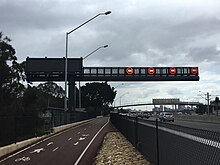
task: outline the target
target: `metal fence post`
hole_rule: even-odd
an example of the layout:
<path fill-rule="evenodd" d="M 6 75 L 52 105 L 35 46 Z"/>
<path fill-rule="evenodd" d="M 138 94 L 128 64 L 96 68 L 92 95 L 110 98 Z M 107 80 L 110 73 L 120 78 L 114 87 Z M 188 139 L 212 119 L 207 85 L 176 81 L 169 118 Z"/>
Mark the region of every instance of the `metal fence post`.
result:
<path fill-rule="evenodd" d="M 136 115 L 135 120 L 135 144 L 137 148 L 138 145 L 138 117 Z"/>
<path fill-rule="evenodd" d="M 158 129 L 158 119 L 156 119 L 156 141 L 157 155 L 157 165 L 159 165 L 159 142 Z"/>
<path fill-rule="evenodd" d="M 17 141 L 17 130 L 16 126 L 17 126 L 16 116 L 14 116 L 14 143 L 18 142 Z"/>

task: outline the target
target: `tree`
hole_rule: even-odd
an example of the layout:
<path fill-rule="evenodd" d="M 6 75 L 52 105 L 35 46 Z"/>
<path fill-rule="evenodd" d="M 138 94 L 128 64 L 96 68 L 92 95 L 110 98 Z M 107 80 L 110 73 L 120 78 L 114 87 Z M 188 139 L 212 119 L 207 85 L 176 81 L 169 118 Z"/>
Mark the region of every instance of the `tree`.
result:
<path fill-rule="evenodd" d="M 65 95 L 65 93 L 62 87 L 57 85 L 57 84 L 51 81 L 48 81 L 48 82 L 41 84 L 38 85 L 37 88 L 39 90 L 43 93 L 41 94 L 44 95 L 44 102 L 46 98 L 46 101 L 48 106 L 58 107 L 62 108 L 64 104 L 63 102 Z"/>
<path fill-rule="evenodd" d="M 53 82 L 45 82 L 47 83 L 42 83 L 40 84 L 36 87 L 28 85 L 28 88 L 25 90 L 23 98 L 23 106 L 25 110 L 25 114 L 35 115 L 33 116 L 35 116 L 39 114 L 39 112 L 42 112 L 46 110 L 48 106 L 54 107 L 58 107 L 62 108 L 64 103 L 63 104 L 64 91 L 62 88 L 55 83 Z"/>
<path fill-rule="evenodd" d="M 88 106 L 99 107 L 105 107 L 111 105 L 116 95 L 116 90 L 115 92 L 113 87 L 112 89 L 111 86 L 106 83 L 87 83 L 86 85 L 82 87 L 81 91 L 82 91 L 82 102 L 84 107 L 90 107 Z"/>
<path fill-rule="evenodd" d="M 81 90 L 82 94 L 82 106 L 86 108 L 89 117 L 94 117 L 101 114 L 101 113 L 105 115 L 109 113 L 109 105 L 113 102 L 116 95 L 116 92 L 113 87 L 106 83 L 87 83 L 84 87 L 83 85 Z"/>
<path fill-rule="evenodd" d="M 0 101 L 1 109 L 0 113 L 3 114 L 7 114 L 14 113 L 14 109 L 12 105 L 20 105 L 19 102 L 19 98 L 21 98 L 24 92 L 25 88 L 23 84 L 20 82 L 25 80 L 24 69 L 25 62 L 19 64 L 17 61 L 17 57 L 15 56 L 16 52 L 14 48 L 10 45 L 11 39 L 10 40 L 7 36 L 3 38 L 3 34 L 4 33 L 0 32 Z"/>
<path fill-rule="evenodd" d="M 211 102 L 211 105 L 213 105 L 215 110 L 217 111 L 216 113 L 218 117 L 218 112 L 220 102 L 219 97 L 216 97 L 214 101 Z"/>
<path fill-rule="evenodd" d="M 207 105 L 199 104 L 198 106 L 197 104 L 196 113 L 201 114 L 205 114 L 207 110 Z"/>

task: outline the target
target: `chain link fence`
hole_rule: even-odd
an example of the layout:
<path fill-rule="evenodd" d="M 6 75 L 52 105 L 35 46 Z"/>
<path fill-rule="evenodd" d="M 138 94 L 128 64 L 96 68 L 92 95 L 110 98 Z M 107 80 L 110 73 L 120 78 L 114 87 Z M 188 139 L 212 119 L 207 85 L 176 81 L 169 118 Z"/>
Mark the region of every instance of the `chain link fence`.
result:
<path fill-rule="evenodd" d="M 56 108 L 48 108 L 48 109 L 45 114 L 41 114 L 37 116 L 0 116 L 0 147 L 14 143 L 31 138 L 44 135 L 53 132 L 53 128 L 59 126 L 66 124 L 72 123 L 88 119 L 88 117 L 87 113 L 83 112 L 66 112 L 62 109 Z"/>
<path fill-rule="evenodd" d="M 111 113 L 110 117 L 111 121 L 115 126 L 145 157 L 154 164 L 161 165 L 220 165 L 220 132 L 207 130 L 201 129 L 203 128 L 198 129 L 180 126 L 175 124 L 171 124 L 167 122 L 160 122 L 156 120 L 147 120 L 135 117 L 131 117 L 126 115 L 120 115 L 116 113 Z"/>

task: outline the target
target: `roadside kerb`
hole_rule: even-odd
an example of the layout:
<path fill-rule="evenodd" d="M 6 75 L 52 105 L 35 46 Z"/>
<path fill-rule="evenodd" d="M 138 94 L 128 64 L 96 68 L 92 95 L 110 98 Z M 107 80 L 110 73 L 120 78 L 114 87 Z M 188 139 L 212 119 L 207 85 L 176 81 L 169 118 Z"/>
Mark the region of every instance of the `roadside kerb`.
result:
<path fill-rule="evenodd" d="M 22 141 L 15 143 L 2 147 L 0 147 L 0 158 L 1 158 L 20 149 L 21 149 L 39 141 L 54 135 L 58 133 L 66 130 L 72 127 L 74 127 L 81 124 L 92 121 L 93 120 L 95 119 L 88 119 L 90 120 L 86 120 L 75 123 L 64 125 L 56 127 L 53 128 L 53 132 L 47 135 L 39 136 L 41 137 L 36 137 Z"/>

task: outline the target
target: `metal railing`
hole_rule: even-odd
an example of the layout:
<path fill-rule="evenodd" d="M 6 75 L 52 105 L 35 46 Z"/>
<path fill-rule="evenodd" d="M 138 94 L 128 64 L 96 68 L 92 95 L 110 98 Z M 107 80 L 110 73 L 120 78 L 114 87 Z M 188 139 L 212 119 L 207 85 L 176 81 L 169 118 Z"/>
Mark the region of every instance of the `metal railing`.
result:
<path fill-rule="evenodd" d="M 48 111 L 47 115 L 31 116 L 0 116 L 0 147 L 14 143 L 31 138 L 39 136 L 53 132 L 53 128 L 59 126 L 66 124 L 72 123 L 88 119 L 88 117 L 87 113 L 75 112 L 65 112 L 64 110 L 55 108 L 49 108 Z"/>
<path fill-rule="evenodd" d="M 111 121 L 118 130 L 142 153 L 152 164 L 163 165 L 220 165 L 220 132 L 211 131 L 207 130 L 190 128 L 164 122 L 145 120 L 140 118 L 134 117 L 130 117 L 126 115 L 120 115 L 115 113 L 111 113 L 110 117 Z"/>

